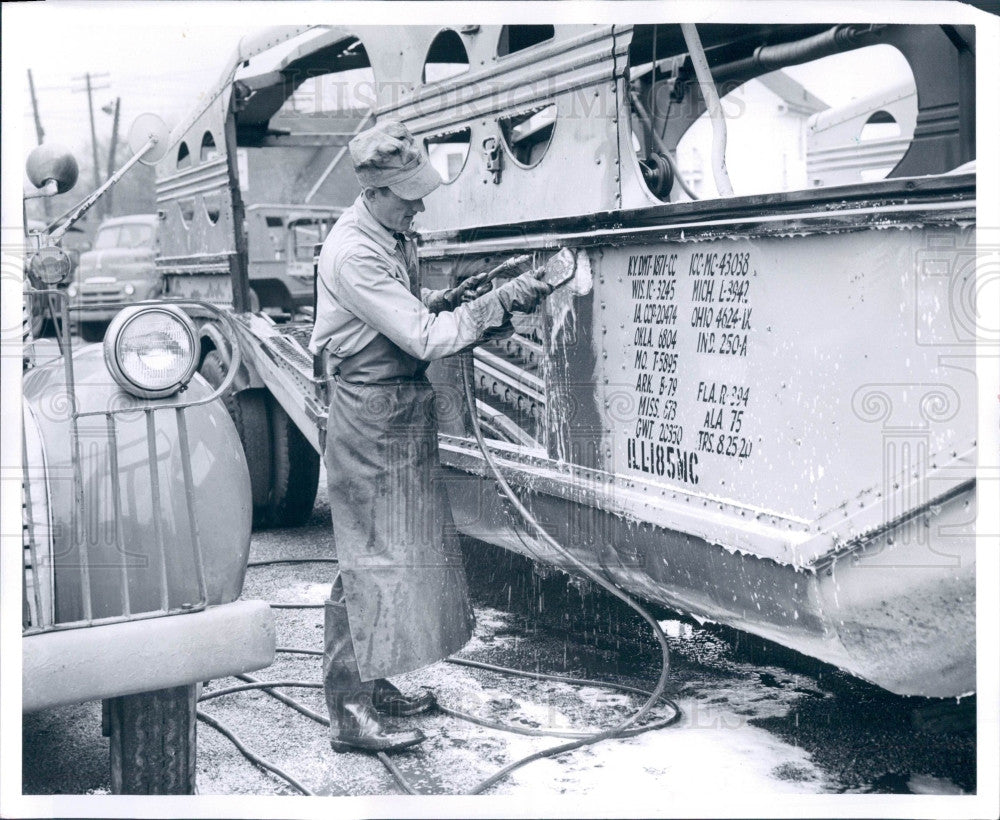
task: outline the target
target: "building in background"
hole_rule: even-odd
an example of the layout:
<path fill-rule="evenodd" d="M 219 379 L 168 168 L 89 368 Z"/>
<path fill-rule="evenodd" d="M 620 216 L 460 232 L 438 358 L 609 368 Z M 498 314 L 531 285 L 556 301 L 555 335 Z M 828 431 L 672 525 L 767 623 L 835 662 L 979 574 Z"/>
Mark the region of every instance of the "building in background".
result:
<path fill-rule="evenodd" d="M 737 196 L 870 182 L 886 178 L 905 155 L 913 139 L 918 107 L 914 74 L 898 50 L 891 45 L 879 44 L 765 74 L 738 86 L 721 99 L 727 125 L 726 164 Z M 707 113 L 700 116 L 678 143 L 677 160 L 684 178 L 698 196 L 717 197 L 711 166 L 712 126 Z M 688 198 L 678 188 L 679 200 Z"/>
<path fill-rule="evenodd" d="M 735 192 L 741 195 L 807 188 L 807 126 L 811 117 L 829 108 L 827 104 L 783 71 L 778 70 L 742 84 L 722 98 L 728 133 L 726 159 Z M 711 166 L 712 125 L 707 113 L 696 121 L 680 140 L 677 151 L 679 168 L 690 187 L 699 196 L 717 197 Z"/>
<path fill-rule="evenodd" d="M 906 152 L 913 137 L 918 109 L 915 85 L 911 76 L 856 100 L 846 105 L 816 113 L 808 119 L 806 136 L 808 184 L 811 188 L 873 181 L 885 178 Z"/>

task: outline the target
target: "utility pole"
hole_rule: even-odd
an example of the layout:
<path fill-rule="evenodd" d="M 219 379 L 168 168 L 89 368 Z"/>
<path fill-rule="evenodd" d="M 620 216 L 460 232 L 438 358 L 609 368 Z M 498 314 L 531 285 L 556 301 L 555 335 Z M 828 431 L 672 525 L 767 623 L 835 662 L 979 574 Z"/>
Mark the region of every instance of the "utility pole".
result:
<path fill-rule="evenodd" d="M 37 102 L 31 69 L 27 70 L 30 93 L 32 107 L 37 140 L 38 145 L 42 144 L 44 140 L 44 131 L 41 124 Z"/>
<path fill-rule="evenodd" d="M 98 79 L 103 80 L 109 76 L 107 73 L 101 74 L 92 74 L 88 72 L 81 77 L 72 78 L 78 81 L 82 80 L 85 84 L 85 88 L 74 89 L 74 92 L 86 91 L 88 99 L 88 104 L 92 142 L 93 171 L 95 191 L 101 185 L 100 172 L 100 166 L 98 156 L 96 132 L 93 105 L 93 91 L 111 87 L 109 82 L 102 85 L 96 85 L 92 82 Z M 102 210 L 100 201 L 96 208 Z"/>
<path fill-rule="evenodd" d="M 111 177 L 115 170 L 115 157 L 119 126 L 120 96 L 115 100 L 113 112 L 113 123 L 107 170 L 107 178 Z M 106 200 L 106 214 L 111 214 L 113 210 L 113 200 L 114 188 L 112 187 L 107 192 L 105 196 Z"/>
<path fill-rule="evenodd" d="M 40 145 L 44 142 L 44 132 L 41 122 L 37 102 L 31 69 L 28 69 L 27 72 L 36 133 L 37 140 L 37 144 Z M 43 197 L 42 200 L 45 214 L 47 221 L 51 216 L 51 204 L 48 197 Z"/>

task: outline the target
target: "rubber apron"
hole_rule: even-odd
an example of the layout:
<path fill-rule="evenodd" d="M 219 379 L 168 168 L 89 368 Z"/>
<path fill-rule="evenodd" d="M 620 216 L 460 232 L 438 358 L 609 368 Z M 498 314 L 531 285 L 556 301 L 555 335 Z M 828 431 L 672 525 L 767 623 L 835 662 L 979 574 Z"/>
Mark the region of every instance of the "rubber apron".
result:
<path fill-rule="evenodd" d="M 405 352 L 381 334 L 359 352 L 338 363 L 330 382 L 330 398 L 325 455 L 335 544 L 345 596 L 351 635 L 362 681 L 391 676 L 423 667 L 455 653 L 470 639 L 474 622 L 462 560 L 439 461 L 434 390 L 424 375 L 428 365 Z"/>

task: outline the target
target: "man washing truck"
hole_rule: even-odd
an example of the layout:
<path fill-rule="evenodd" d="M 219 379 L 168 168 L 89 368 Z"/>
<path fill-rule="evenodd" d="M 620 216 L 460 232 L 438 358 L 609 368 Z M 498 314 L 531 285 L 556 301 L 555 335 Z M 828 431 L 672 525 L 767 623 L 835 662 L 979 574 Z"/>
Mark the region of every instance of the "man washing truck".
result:
<path fill-rule="evenodd" d="M 424 374 L 430 362 L 477 344 L 487 332 L 508 323 L 512 311 L 532 311 L 553 288 L 528 271 L 493 291 L 485 273 L 472 277 L 456 291 L 429 291 L 420 287 L 415 238 L 410 230 L 414 216 L 424 210 L 423 200 L 443 182 L 404 124 L 387 120 L 353 138 L 348 146 L 363 192 L 338 221 L 323 245 L 318 266 L 316 322 L 309 346 L 314 355 L 322 356 L 331 387 L 325 453 L 338 570 L 325 611 L 323 684 L 331 721 L 331 745 L 335 751 L 384 751 L 405 748 L 425 740 L 421 730 L 399 731 L 382 721 L 378 714 L 415 715 L 435 705 L 431 692 L 406 697 L 384 678 L 424 667 L 456 652 L 471 638 L 473 619 L 456 533 L 440 473 L 433 389 Z"/>

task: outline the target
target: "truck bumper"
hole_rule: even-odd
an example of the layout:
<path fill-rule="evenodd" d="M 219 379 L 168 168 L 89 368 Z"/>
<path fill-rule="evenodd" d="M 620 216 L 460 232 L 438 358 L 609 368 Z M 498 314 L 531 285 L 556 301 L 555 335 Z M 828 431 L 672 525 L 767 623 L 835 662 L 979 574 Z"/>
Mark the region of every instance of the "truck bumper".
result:
<path fill-rule="evenodd" d="M 273 663 L 275 647 L 273 613 L 265 601 L 244 601 L 215 606 L 200 612 L 32 635 L 23 639 L 22 709 L 27 712 L 55 706 L 157 690 L 260 669 Z"/>

